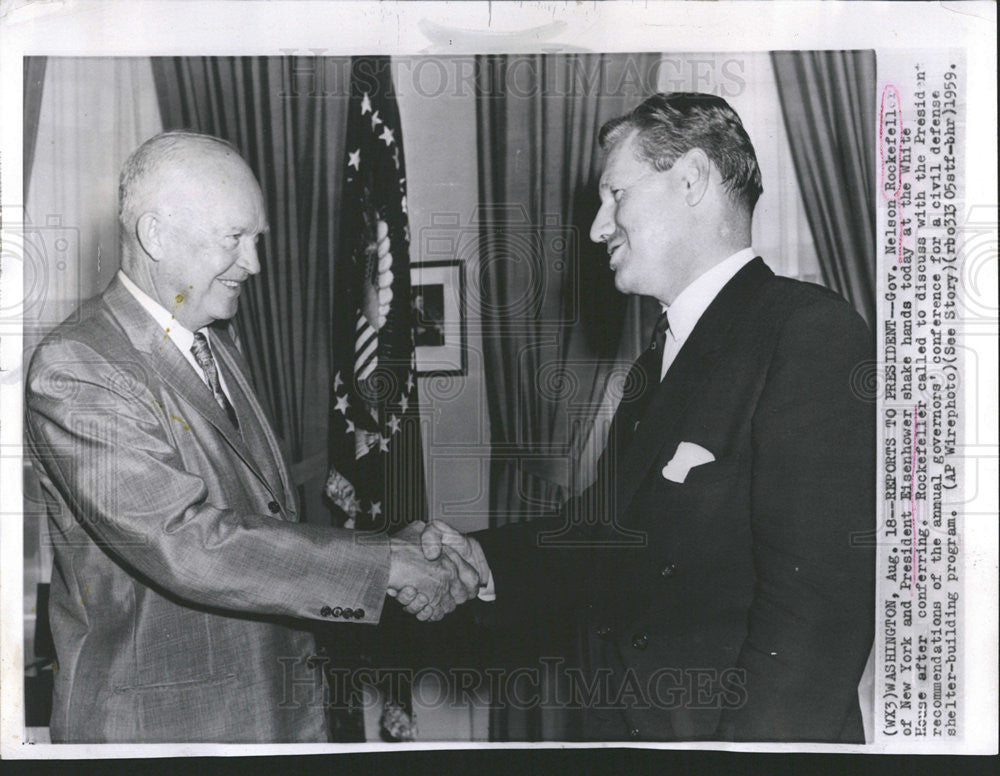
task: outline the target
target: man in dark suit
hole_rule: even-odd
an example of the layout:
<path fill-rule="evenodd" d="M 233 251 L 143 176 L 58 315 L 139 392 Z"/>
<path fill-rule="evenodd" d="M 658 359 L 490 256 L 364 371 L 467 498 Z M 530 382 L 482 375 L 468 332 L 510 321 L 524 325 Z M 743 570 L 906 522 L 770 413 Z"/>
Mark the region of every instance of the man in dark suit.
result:
<path fill-rule="evenodd" d="M 51 503 L 50 516 L 55 558 L 49 616 L 58 659 L 51 729 L 53 742 L 207 741 L 214 742 L 325 741 L 327 734 L 321 672 L 310 660 L 316 652 L 309 622 L 378 623 L 386 593 L 413 582 L 432 603 L 417 616 L 436 620 L 479 587 L 477 574 L 455 557 L 438 566 L 425 560 L 413 533 L 362 540 L 352 531 L 300 523 L 287 465 L 251 384 L 247 365 L 223 325 L 235 314 L 243 285 L 260 270 L 255 241 L 266 226 L 263 197 L 252 172 L 233 147 L 217 138 L 176 131 L 150 138 L 125 163 L 120 182 L 122 269 L 100 298 L 55 330 L 36 350 L 26 377 L 26 440 Z"/>
<path fill-rule="evenodd" d="M 600 184 L 601 206 L 591 229 L 591 239 L 606 243 L 618 290 L 656 297 L 664 309 L 652 342 L 630 372 L 595 483 L 552 518 L 462 537 L 442 523 L 432 523 L 423 536 L 427 556 L 436 557 L 442 542 L 463 553 L 491 583 L 493 617 L 511 630 L 572 612 L 581 626 L 583 657 L 573 670 L 584 691 L 583 738 L 594 740 L 675 740 L 696 739 L 863 742 L 857 688 L 874 635 L 874 406 L 851 391 L 852 371 L 871 356 L 871 338 L 863 320 L 843 299 L 825 288 L 775 276 L 750 247 L 752 212 L 762 189 L 755 153 L 738 117 L 723 99 L 701 94 L 659 94 L 602 128 L 599 141 L 608 152 Z M 420 603 L 419 595 L 404 589 L 400 600 Z"/>

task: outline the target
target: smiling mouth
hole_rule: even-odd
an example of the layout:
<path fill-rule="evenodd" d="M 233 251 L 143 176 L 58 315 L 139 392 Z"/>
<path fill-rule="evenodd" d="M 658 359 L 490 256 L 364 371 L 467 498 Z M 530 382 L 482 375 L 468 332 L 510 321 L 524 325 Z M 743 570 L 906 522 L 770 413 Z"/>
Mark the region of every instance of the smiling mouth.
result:
<path fill-rule="evenodd" d="M 230 289 L 235 290 L 240 289 L 242 285 L 241 281 L 230 280 L 226 279 L 217 279 L 221 284 Z"/>
<path fill-rule="evenodd" d="M 620 243 L 612 247 L 608 246 L 609 262 L 609 266 L 612 271 L 616 270 L 615 263 L 615 254 L 622 244 Z"/>

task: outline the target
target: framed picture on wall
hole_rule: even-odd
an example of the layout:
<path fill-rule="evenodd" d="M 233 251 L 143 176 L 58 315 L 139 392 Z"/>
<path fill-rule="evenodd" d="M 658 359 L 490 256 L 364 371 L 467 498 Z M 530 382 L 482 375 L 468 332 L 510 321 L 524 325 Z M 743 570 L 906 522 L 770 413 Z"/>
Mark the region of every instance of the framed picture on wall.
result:
<path fill-rule="evenodd" d="M 467 374 L 467 332 L 465 290 L 465 267 L 461 259 L 416 263 L 411 265 L 411 295 L 417 374 L 422 376 Z"/>

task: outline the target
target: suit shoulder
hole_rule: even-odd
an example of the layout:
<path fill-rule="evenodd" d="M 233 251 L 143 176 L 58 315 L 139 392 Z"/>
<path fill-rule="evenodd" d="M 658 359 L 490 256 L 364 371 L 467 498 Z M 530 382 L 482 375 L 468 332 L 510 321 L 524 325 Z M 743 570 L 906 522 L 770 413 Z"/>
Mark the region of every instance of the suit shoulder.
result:
<path fill-rule="evenodd" d="M 35 349 L 28 366 L 26 383 L 30 386 L 33 378 L 42 370 L 48 372 L 54 369 L 60 370 L 71 364 L 88 364 L 92 366 L 115 360 L 111 355 L 127 338 L 104 305 L 100 296 L 83 303 L 75 312 L 46 335 Z"/>
<path fill-rule="evenodd" d="M 831 323 L 848 326 L 852 329 L 860 328 L 867 331 L 868 327 L 864 319 L 850 303 L 840 294 L 822 285 L 776 275 L 766 285 L 765 294 L 770 297 L 768 303 L 774 310 L 787 318 L 809 318 L 819 320 L 829 319 Z"/>
<path fill-rule="evenodd" d="M 874 351 L 874 341 L 871 331 L 864 319 L 844 297 L 832 290 L 821 285 L 775 275 L 766 285 L 763 302 L 768 313 L 777 317 L 777 327 L 780 341 L 791 343 L 798 342 L 820 346 L 827 351 L 847 350 L 856 358 Z"/>
<path fill-rule="evenodd" d="M 840 312 L 847 313 L 855 310 L 842 295 L 825 286 L 784 276 L 775 275 L 767 282 L 767 289 L 774 297 L 784 300 L 789 310 L 793 310 L 814 305 L 824 305 L 834 309 L 842 308 Z"/>

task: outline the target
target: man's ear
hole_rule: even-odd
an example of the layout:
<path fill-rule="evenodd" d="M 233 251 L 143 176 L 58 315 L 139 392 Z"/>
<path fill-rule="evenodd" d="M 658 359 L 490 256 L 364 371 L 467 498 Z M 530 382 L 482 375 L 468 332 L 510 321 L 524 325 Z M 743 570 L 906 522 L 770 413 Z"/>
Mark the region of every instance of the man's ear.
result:
<path fill-rule="evenodd" d="M 701 201 L 708 189 L 711 172 L 711 162 L 705 152 L 699 148 L 693 148 L 684 154 L 680 160 L 682 180 L 684 187 L 684 196 L 686 204 L 690 206 L 696 206 Z"/>
<path fill-rule="evenodd" d="M 163 224 L 157 215 L 152 212 L 145 212 L 137 220 L 135 228 L 137 242 L 144 252 L 155 261 L 159 261 L 163 254 Z"/>

